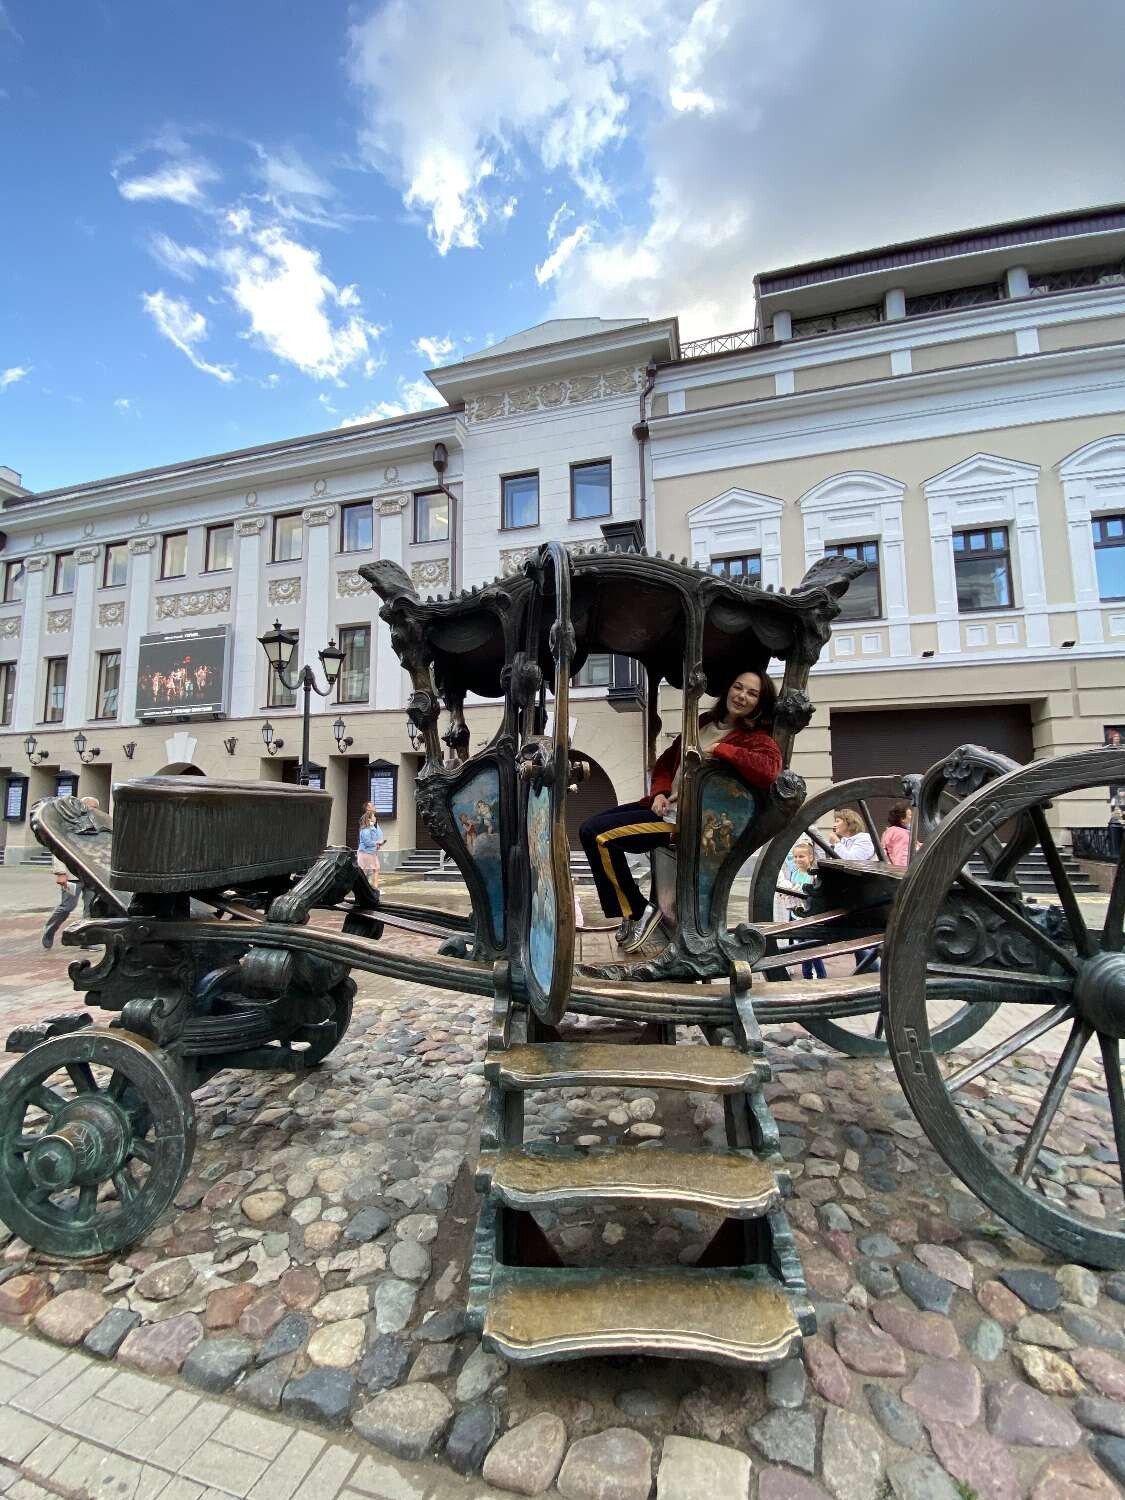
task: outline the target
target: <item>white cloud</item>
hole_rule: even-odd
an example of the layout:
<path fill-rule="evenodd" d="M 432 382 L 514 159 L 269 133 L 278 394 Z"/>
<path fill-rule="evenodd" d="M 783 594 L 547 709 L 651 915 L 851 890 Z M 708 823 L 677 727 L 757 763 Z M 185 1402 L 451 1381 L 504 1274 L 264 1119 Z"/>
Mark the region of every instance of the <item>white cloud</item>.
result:
<path fill-rule="evenodd" d="M 0 391 L 4 390 L 25 378 L 31 371 L 31 367 L 13 366 L 0 371 Z"/>
<path fill-rule="evenodd" d="M 142 201 L 167 200 L 187 206 L 198 206 L 205 201 L 204 187 L 209 183 L 218 180 L 220 175 L 215 168 L 201 159 L 185 158 L 170 161 L 146 175 L 118 180 L 118 191 L 127 201 Z"/>
<path fill-rule="evenodd" d="M 554 213 L 547 227 L 547 242 L 553 244 L 563 224 L 576 216 L 564 200 Z"/>
<path fill-rule="evenodd" d="M 425 378 L 410 380 L 400 377 L 397 383 L 397 400 L 377 402 L 365 411 L 345 419 L 338 425 L 343 428 L 401 416 L 410 413 L 433 409 L 441 409 L 445 404 L 435 390 Z"/>
<path fill-rule="evenodd" d="M 327 199 L 333 197 L 333 188 L 294 151 L 290 150 L 274 155 L 259 146 L 257 149 L 260 161 L 259 173 L 264 185 L 271 194 L 279 198 L 304 198 Z"/>
<path fill-rule="evenodd" d="M 422 357 L 431 366 L 437 366 L 448 362 L 458 351 L 458 343 L 450 336 L 438 337 L 428 337 L 422 336 L 413 342 L 414 351 Z"/>
<path fill-rule="evenodd" d="M 249 218 L 229 216 L 242 235 L 219 251 L 216 258 L 225 276 L 229 296 L 250 319 L 250 331 L 272 353 L 296 365 L 307 375 L 338 380 L 343 371 L 365 358 L 382 330 L 353 311 L 345 319 L 333 320 L 332 309 L 353 310 L 359 300 L 354 287 L 338 288 L 321 268 L 320 255 L 274 225 L 251 231 Z"/>
<path fill-rule="evenodd" d="M 581 224 L 572 233 L 559 242 L 555 250 L 536 269 L 535 273 L 537 282 L 541 286 L 546 284 L 556 277 L 579 248 L 590 238 L 591 230 L 589 225 Z"/>
<path fill-rule="evenodd" d="M 207 320 L 202 314 L 193 309 L 186 299 L 172 297 L 162 290 L 152 293 L 142 294 L 142 303 L 154 322 L 159 332 L 184 353 L 196 368 L 215 377 L 224 383 L 232 383 L 236 377 L 228 367 L 208 363 L 197 354 L 194 346 L 207 338 L 208 332 Z"/>
<path fill-rule="evenodd" d="M 132 410 L 134 404 L 132 398 L 120 397 L 114 400 L 113 404 L 116 409 L 125 415 Z"/>
<path fill-rule="evenodd" d="M 185 280 L 193 280 L 196 272 L 211 265 L 211 259 L 206 252 L 195 246 L 182 245 L 163 232 L 155 232 L 149 239 L 148 248 L 156 260 L 172 273 Z"/>

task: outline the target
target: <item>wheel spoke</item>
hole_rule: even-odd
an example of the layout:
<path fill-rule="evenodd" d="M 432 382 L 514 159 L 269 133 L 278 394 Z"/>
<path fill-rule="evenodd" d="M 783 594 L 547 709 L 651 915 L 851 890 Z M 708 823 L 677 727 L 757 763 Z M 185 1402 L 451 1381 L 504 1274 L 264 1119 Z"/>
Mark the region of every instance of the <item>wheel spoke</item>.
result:
<path fill-rule="evenodd" d="M 1069 994 L 1071 986 L 1068 980 L 1027 972 L 978 966 L 937 963 L 929 963 L 926 970 L 927 978 L 958 979 L 988 985 L 997 1003 L 1045 1004 L 1053 1001 L 1062 993 Z"/>
<path fill-rule="evenodd" d="M 1026 1182 L 1082 1053 L 1092 1034 L 1092 1029 L 1088 1023 L 1075 1019 L 1065 1047 L 1056 1066 L 1028 1136 L 1019 1154 L 1015 1171 L 1021 1181 Z"/>
<path fill-rule="evenodd" d="M 75 1088 L 80 1093 L 95 1093 L 99 1092 L 98 1086 L 89 1063 L 82 1061 L 66 1062 L 65 1069 Z"/>
<path fill-rule="evenodd" d="M 1079 953 L 1087 957 L 1092 955 L 1095 949 L 1072 886 L 1064 868 L 1056 843 L 1048 827 L 1043 809 L 1037 805 L 1028 810 L 1049 869 L 1062 907 Z"/>
<path fill-rule="evenodd" d="M 1125 1172 L 1125 1090 L 1122 1083 L 1120 1064 L 1120 1052 L 1118 1039 L 1099 1032 L 1099 1038 L 1114 1129 L 1115 1144 L 1117 1151 L 1119 1177 Z M 1125 1184 L 1125 1175 L 1121 1179 Z"/>
<path fill-rule="evenodd" d="M 1120 951 L 1123 946 L 1123 927 L 1125 927 L 1125 840 L 1117 864 L 1104 921 L 1102 945 L 1105 950 Z"/>
<path fill-rule="evenodd" d="M 129 1079 L 125 1074 L 116 1070 L 112 1075 L 107 1091 L 109 1098 L 116 1102 L 120 1102 L 129 1084 Z"/>
<path fill-rule="evenodd" d="M 153 1150 L 150 1144 L 142 1140 L 136 1139 L 130 1147 L 129 1155 L 141 1161 L 147 1165 L 152 1166 L 155 1158 Z"/>
<path fill-rule="evenodd" d="M 880 836 L 876 825 L 872 817 L 866 801 L 861 799 L 857 803 L 857 808 L 867 831 L 872 841 L 875 852 L 874 856 L 877 860 L 882 857 L 882 849 Z"/>
<path fill-rule="evenodd" d="M 1072 974 L 1077 974 L 1078 966 L 1075 956 L 1064 949 L 1039 928 L 1022 912 L 1002 900 L 963 869 L 957 876 L 957 882 L 985 905 L 996 912 Z"/>
<path fill-rule="evenodd" d="M 129 1207 L 136 1199 L 138 1195 L 137 1185 L 127 1168 L 124 1166 L 112 1175 L 112 1180 L 122 1207 Z"/>
<path fill-rule="evenodd" d="M 818 848 L 823 853 L 828 857 L 834 859 L 838 859 L 839 857 L 834 848 L 819 834 L 815 828 L 810 827 L 806 832 L 809 838 Z"/>
<path fill-rule="evenodd" d="M 12 1141 L 10 1148 L 14 1155 L 23 1155 L 35 1145 L 41 1137 L 37 1135 L 20 1134 Z"/>
<path fill-rule="evenodd" d="M 1073 1009 L 1068 1005 L 1060 1005 L 1025 1025 L 1010 1036 L 990 1049 L 972 1063 L 946 1078 L 945 1085 L 948 1093 L 954 1093 L 1018 1051 L 1022 1047 L 1073 1016 Z"/>
<path fill-rule="evenodd" d="M 77 1205 L 74 1216 L 79 1221 L 87 1221 L 96 1213 L 97 1197 L 97 1187 L 93 1184 L 83 1184 L 80 1189 Z"/>
<path fill-rule="evenodd" d="M 61 1095 L 44 1085 L 38 1085 L 28 1090 L 26 1097 L 29 1101 L 53 1118 L 56 1113 L 65 1106 L 66 1101 Z"/>
<path fill-rule="evenodd" d="M 875 1040 L 882 1040 L 884 1033 L 884 1016 L 881 1010 L 876 1021 L 874 1032 Z"/>

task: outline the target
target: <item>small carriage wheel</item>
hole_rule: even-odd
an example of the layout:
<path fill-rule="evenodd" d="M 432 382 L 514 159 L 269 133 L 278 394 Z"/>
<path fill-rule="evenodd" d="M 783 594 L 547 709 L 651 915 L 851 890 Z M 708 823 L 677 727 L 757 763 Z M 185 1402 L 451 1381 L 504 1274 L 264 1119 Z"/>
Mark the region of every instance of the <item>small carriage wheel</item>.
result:
<path fill-rule="evenodd" d="M 878 854 L 881 850 L 880 835 L 869 805 L 872 799 L 903 800 L 905 778 L 899 774 L 851 779 L 834 785 L 807 799 L 785 828 L 766 845 L 755 864 L 748 910 L 752 924 L 774 921 L 774 900 L 785 861 L 793 845 L 806 835 L 811 838 L 819 859 L 833 858 L 829 845 L 815 826 L 838 807 L 852 807 L 858 812 Z M 882 1009 L 853 1019 L 871 1024 L 870 1033 L 854 1029 L 822 1016 L 810 1017 L 799 1022 L 810 1034 L 841 1053 L 854 1057 L 886 1056 L 888 1051 Z M 987 1022 L 994 1008 L 985 1003 L 963 1004 L 933 1028 L 934 1049 L 943 1053 L 960 1044 Z M 790 966 L 801 961 L 796 953 L 787 961 Z M 822 946 L 831 945 L 830 926 Z"/>
<path fill-rule="evenodd" d="M 77 1259 L 120 1251 L 141 1238 L 170 1203 L 188 1170 L 195 1144 L 195 1116 L 190 1095 L 180 1092 L 165 1054 L 146 1039 L 122 1030 L 99 1028 L 46 1040 L 32 1049 L 0 1079 L 0 1220 L 37 1250 Z"/>
<path fill-rule="evenodd" d="M 356 988 L 355 982 L 349 978 L 333 988 L 328 994 L 333 1007 L 333 1016 L 319 1024 L 300 1028 L 290 1037 L 290 1042 L 308 1044 L 302 1054 L 306 1067 L 315 1067 L 328 1056 L 342 1040 L 350 1025 Z"/>
<path fill-rule="evenodd" d="M 881 980 L 893 1063 L 916 1118 L 953 1172 L 997 1214 L 1032 1239 L 1074 1261 L 1109 1268 L 1125 1268 L 1125 1212 L 1120 1187 L 1125 1151 L 1125 1093 L 1121 1076 L 1120 1041 L 1125 1035 L 1125 855 L 1118 856 L 1102 931 L 1090 926 L 1070 883 L 1045 811 L 1051 804 L 1066 821 L 1065 795 L 1109 786 L 1120 780 L 1120 751 L 1089 751 L 1019 768 L 988 785 L 944 819 L 908 875 L 888 926 Z M 987 984 L 1002 1007 L 982 1055 L 939 1062 L 928 1022 L 933 983 L 962 973 L 973 984 Z M 1051 906 L 1022 901 L 1010 884 L 977 880 L 968 867 L 990 837 L 1023 815 L 1030 820 L 1055 888 Z M 1047 1044 L 1049 1077 L 1038 1106 L 1029 1103 L 1024 1120 L 989 1110 L 989 1094 L 997 1085 L 994 1070 L 1041 1039 Z M 1085 1108 L 1105 1102 L 1117 1162 L 1088 1156 L 1089 1127 L 1066 1119 L 1076 1084 Z M 1105 1218 L 1081 1211 L 1085 1199 L 1070 1191 L 1081 1165 L 1117 1181 L 1100 1205 Z M 1077 1072 L 1083 1054 L 1098 1070 L 1092 1079 Z M 1025 1006 L 1023 1016 L 1005 1009 L 1006 1002 Z M 1077 820 L 1090 822 L 1086 797 Z"/>

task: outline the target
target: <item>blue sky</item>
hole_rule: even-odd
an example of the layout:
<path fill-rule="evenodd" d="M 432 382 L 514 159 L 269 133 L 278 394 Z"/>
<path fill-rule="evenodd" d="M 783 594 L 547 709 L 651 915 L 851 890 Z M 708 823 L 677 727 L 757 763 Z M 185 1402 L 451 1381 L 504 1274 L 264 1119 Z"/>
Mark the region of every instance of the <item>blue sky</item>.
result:
<path fill-rule="evenodd" d="M 906 8 L 889 0 L 476 0 L 315 0 L 0 0 L 0 160 L 4 213 L 0 315 L 0 458 L 37 490 L 439 403 L 421 372 L 552 315 L 679 315 L 688 337 L 748 325 L 754 272 L 778 264 L 1008 217 L 1125 198 L 1121 167 L 1123 8 L 1114 0 L 1075 0 L 1065 17 L 1044 0 Z"/>

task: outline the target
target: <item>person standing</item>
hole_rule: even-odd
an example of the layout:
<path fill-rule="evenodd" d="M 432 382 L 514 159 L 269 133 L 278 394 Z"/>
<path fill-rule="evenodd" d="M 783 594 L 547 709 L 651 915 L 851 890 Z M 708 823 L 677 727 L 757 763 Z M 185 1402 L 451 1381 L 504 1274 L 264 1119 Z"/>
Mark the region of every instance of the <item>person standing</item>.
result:
<path fill-rule="evenodd" d="M 882 837 L 883 852 L 888 862 L 897 866 L 905 867 L 909 861 L 911 836 L 910 831 L 913 818 L 913 810 L 906 802 L 900 802 L 891 807 L 887 816 L 887 826 Z"/>
<path fill-rule="evenodd" d="M 361 820 L 358 843 L 358 863 L 373 888 L 378 888 L 381 870 L 379 852 L 386 840 L 373 807 L 369 802 Z"/>
<path fill-rule="evenodd" d="M 76 908 L 81 893 L 83 901 L 83 915 L 88 915 L 89 902 L 92 892 L 90 887 L 78 881 L 58 857 L 52 855 L 52 867 L 55 881 L 59 891 L 59 902 L 49 915 L 44 927 L 41 942 L 44 949 L 48 950 L 52 948 L 56 934 Z M 91 797 L 81 799 L 83 807 L 97 811 L 100 807 L 98 799 Z"/>
<path fill-rule="evenodd" d="M 805 900 L 818 886 L 816 852 L 811 842 L 799 842 L 791 852 L 794 868 L 792 876 L 793 889 Z M 806 979 L 826 978 L 826 970 L 822 958 L 802 962 L 802 976 Z M 807 907 L 801 904 L 789 909 L 789 920 L 797 920 L 808 914 Z"/>

